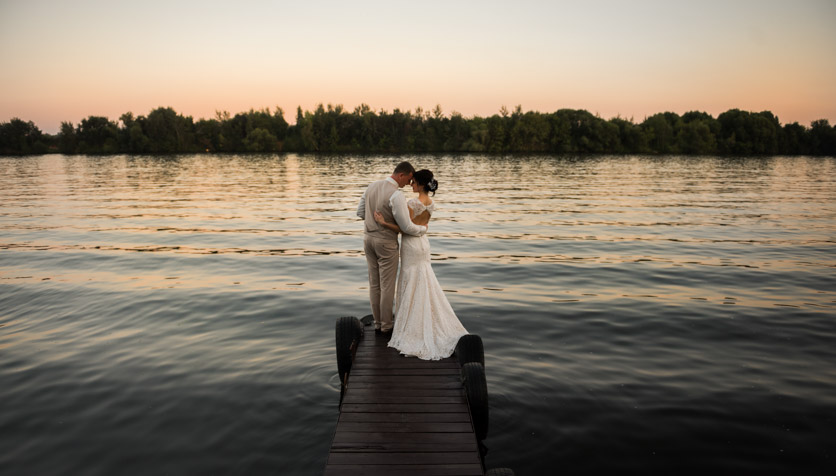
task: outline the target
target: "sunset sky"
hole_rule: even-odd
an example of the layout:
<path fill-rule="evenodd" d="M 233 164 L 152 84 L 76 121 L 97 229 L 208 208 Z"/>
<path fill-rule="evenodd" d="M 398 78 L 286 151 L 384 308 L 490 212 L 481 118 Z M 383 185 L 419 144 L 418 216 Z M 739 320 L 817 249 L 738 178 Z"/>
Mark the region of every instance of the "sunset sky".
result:
<path fill-rule="evenodd" d="M 714 0 L 526 1 L 244 1 L 92 1 L 0 0 L 0 122 L 16 117 L 32 121 L 46 132 L 56 133 L 62 120 L 76 122 L 93 114 L 116 120 L 124 111 L 143 116 L 160 105 L 197 118 L 214 117 L 216 109 L 236 113 L 254 108 L 281 106 L 292 124 L 297 106 L 311 110 L 319 103 L 343 104 L 349 110 L 364 102 L 374 109 L 428 110 L 439 103 L 446 113 L 489 116 L 504 106 L 549 112 L 562 108 L 586 109 L 607 119 L 618 115 L 638 121 L 655 112 L 700 110 L 716 115 L 733 107 L 751 111 L 772 110 L 784 124 L 825 118 L 836 123 L 836 0 Z"/>

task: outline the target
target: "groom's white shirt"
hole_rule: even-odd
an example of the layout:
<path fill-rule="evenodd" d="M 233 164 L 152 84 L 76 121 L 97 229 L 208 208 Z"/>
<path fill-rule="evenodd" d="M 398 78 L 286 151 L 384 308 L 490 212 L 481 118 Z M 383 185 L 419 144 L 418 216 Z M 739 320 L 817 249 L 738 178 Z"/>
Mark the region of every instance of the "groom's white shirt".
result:
<path fill-rule="evenodd" d="M 393 217 L 403 233 L 416 236 L 420 236 L 426 233 L 427 227 L 414 224 L 411 220 L 409 210 L 406 204 L 405 198 L 397 183 L 392 177 L 388 177 L 386 180 L 399 187 L 390 197 L 389 201 L 390 207 L 393 213 Z M 365 220 L 365 208 L 366 194 L 365 190 L 357 209 L 357 216 Z"/>

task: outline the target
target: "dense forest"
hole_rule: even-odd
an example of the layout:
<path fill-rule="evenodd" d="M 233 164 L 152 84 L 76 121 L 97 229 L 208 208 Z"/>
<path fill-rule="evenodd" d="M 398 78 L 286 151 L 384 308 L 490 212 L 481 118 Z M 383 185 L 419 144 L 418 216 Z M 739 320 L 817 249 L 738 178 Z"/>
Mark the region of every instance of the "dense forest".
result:
<path fill-rule="evenodd" d="M 63 121 L 59 134 L 44 134 L 34 123 L 16 118 L 0 124 L 0 154 L 13 155 L 54 153 L 75 154 L 146 154 L 268 152 L 353 153 L 410 153 L 443 152 L 594 154 L 771 155 L 819 155 L 836 156 L 836 129 L 825 119 L 815 121 L 808 127 L 795 123 L 782 125 L 770 111 L 750 112 L 732 109 L 715 118 L 704 112 L 688 112 L 682 115 L 670 112 L 654 114 L 639 123 L 619 117 L 605 120 L 584 110 L 562 109 L 552 113 L 523 112 L 519 105 L 511 112 L 504 107 L 494 116 L 466 118 L 456 112 L 446 116 L 438 105 L 430 111 L 375 111 L 365 104 L 349 112 L 342 105 L 319 105 L 313 112 L 297 108 L 295 125 L 288 125 L 280 108 L 256 110 L 235 114 L 218 112 L 215 118 L 198 120 L 179 114 L 170 107 L 153 109 L 147 116 L 135 116 L 128 111 L 116 121 L 93 115 L 76 124 Z"/>

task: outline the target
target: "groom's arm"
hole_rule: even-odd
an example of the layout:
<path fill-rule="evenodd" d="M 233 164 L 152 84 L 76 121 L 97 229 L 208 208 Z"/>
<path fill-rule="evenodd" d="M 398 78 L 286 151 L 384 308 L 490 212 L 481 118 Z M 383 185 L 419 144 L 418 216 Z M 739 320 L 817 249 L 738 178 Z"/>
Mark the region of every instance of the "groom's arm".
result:
<path fill-rule="evenodd" d="M 393 215 L 396 222 L 400 228 L 402 233 L 416 236 L 420 236 L 426 233 L 427 227 L 414 224 L 411 220 L 408 208 L 403 193 L 398 190 L 390 198 L 390 205 L 392 209 Z"/>
<path fill-rule="evenodd" d="M 359 203 L 356 214 L 362 219 L 365 219 L 365 207 L 366 191 L 364 191 Z"/>

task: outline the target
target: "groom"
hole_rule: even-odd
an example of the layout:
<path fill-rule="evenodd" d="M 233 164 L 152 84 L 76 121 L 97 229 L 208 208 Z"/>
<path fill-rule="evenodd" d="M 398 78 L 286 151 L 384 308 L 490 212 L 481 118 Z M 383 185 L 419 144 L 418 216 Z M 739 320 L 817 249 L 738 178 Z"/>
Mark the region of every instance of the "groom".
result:
<path fill-rule="evenodd" d="M 400 162 L 390 177 L 371 183 L 364 193 L 358 206 L 357 215 L 365 221 L 364 249 L 368 267 L 370 300 L 376 333 L 391 334 L 393 327 L 393 304 L 399 258 L 398 234 L 378 224 L 374 218 L 374 211 L 380 211 L 388 223 L 397 223 L 403 233 L 419 236 L 427 232 L 427 227 L 412 224 L 405 198 L 400 188 L 410 183 L 415 170 L 409 162 Z"/>

